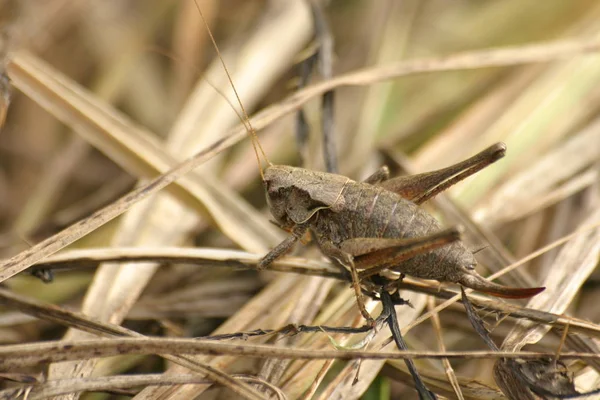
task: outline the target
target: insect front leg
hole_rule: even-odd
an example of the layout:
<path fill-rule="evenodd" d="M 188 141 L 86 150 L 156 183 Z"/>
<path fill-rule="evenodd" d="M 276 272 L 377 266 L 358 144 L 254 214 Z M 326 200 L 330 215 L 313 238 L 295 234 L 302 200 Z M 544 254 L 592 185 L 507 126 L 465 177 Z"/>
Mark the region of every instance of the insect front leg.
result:
<path fill-rule="evenodd" d="M 278 245 L 270 251 L 259 261 L 257 265 L 257 269 L 260 270 L 267 268 L 273 262 L 288 252 L 304 235 L 308 229 L 308 225 L 296 225 L 292 230 L 292 235 L 288 237 Z"/>
<path fill-rule="evenodd" d="M 353 289 L 354 289 L 358 307 L 362 315 L 366 320 L 368 325 L 373 327 L 376 323 L 366 308 L 361 288 L 357 269 L 356 269 L 353 256 L 337 247 L 331 241 L 324 239 L 319 239 L 319 246 L 323 254 L 345 266 L 350 271 Z"/>

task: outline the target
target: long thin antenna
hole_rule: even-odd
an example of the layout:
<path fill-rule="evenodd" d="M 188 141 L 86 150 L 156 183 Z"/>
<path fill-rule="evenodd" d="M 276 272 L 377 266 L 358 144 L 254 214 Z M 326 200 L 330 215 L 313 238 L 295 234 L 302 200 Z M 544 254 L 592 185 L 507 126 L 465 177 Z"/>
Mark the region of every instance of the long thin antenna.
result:
<path fill-rule="evenodd" d="M 214 48 L 223 67 L 227 77 L 242 111 L 243 117 L 242 122 L 248 131 L 250 136 L 259 167 L 261 177 L 264 181 L 264 176 L 259 154 L 259 150 L 268 165 L 272 165 L 259 142 L 256 132 L 251 124 L 249 116 L 244 107 L 240 97 L 234 84 L 232 78 L 221 54 L 215 39 L 205 18 L 196 0 L 193 1 L 198 11 L 207 30 Z"/>
<path fill-rule="evenodd" d="M 148 50 L 160 55 L 167 57 L 173 61 L 183 64 L 187 68 L 194 70 L 199 77 L 201 74 L 201 69 L 189 62 L 187 62 L 181 57 L 175 53 L 169 51 L 163 48 L 157 47 L 150 47 Z M 244 119 L 240 113 L 235 107 L 232 102 L 224 92 L 214 84 L 207 78 L 203 78 L 204 82 L 207 84 L 220 95 L 223 100 L 227 102 L 238 118 L 244 125 L 246 128 L 246 123 Z"/>

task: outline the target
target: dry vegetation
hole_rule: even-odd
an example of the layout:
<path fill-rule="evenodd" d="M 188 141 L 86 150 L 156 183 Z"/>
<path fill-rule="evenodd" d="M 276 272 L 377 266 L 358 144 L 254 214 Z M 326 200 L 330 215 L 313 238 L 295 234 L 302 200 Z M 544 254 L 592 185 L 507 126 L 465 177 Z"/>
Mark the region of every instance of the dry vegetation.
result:
<path fill-rule="evenodd" d="M 276 264 L 276 272 L 254 272 L 255 262 L 286 235 L 270 224 L 255 158 L 234 108 L 238 108 L 193 0 L 166 1 L 0 0 L 2 61 L 12 87 L 2 84 L 1 115 L 7 117 L 0 134 L 0 302 L 0 377 L 5 377 L 0 398 L 40 398 L 70 392 L 64 399 L 174 399 L 284 396 L 289 399 L 416 398 L 412 380 L 384 326 L 364 348 L 352 352 L 336 347 L 325 333 L 219 341 L 161 340 L 284 327 L 288 323 L 355 327 L 362 324 L 349 285 L 320 275 L 337 273 L 314 249 L 300 246 L 295 258 Z M 597 352 L 600 286 L 595 270 L 599 258 L 600 62 L 600 3 L 592 0 L 506 0 L 502 1 L 430 0 L 331 1 L 324 7 L 335 41 L 334 80 L 315 84 L 294 95 L 295 65 L 314 50 L 310 12 L 302 1 L 198 0 L 271 161 L 298 165 L 294 133 L 294 110 L 304 104 L 314 136 L 306 162 L 312 168 L 324 168 L 319 143 L 319 94 L 336 88 L 335 128 L 341 173 L 359 179 L 384 163 L 420 172 L 449 165 L 501 140 L 508 145 L 508 157 L 426 205 L 448 224 L 466 224 L 468 245 L 475 250 L 486 276 L 528 256 L 498 282 L 517 286 L 544 285 L 547 291 L 526 303 L 497 301 L 473 294 L 472 299 L 501 351 Z M 401 293 L 414 307 L 397 307 L 399 321 L 409 348 L 418 351 L 490 351 L 468 321 L 463 306 L 454 304 L 437 313 L 443 300 L 435 284 L 409 281 Z M 493 378 L 494 359 L 469 354 L 449 360 L 426 358 L 416 360 L 421 377 L 432 391 L 447 398 L 504 399 Z M 564 358 L 580 392 L 600 386 L 599 359 Z M 53 284 L 45 284 L 23 271 L 42 261 L 57 268 Z M 358 383 L 353 385 L 359 362 L 309 359 L 330 354 L 371 358 L 361 363 Z M 348 346 L 366 335 L 334 335 L 334 342 Z M 203 149 L 201 154 L 164 177 L 155 178 Z M 88 341 L 68 348 L 50 340 Z M 95 218 L 71 225 L 107 205 Z M 170 179 L 186 174 L 160 193 Z M 545 246 L 569 235 L 559 246 Z M 421 293 L 433 287 L 433 296 Z"/>

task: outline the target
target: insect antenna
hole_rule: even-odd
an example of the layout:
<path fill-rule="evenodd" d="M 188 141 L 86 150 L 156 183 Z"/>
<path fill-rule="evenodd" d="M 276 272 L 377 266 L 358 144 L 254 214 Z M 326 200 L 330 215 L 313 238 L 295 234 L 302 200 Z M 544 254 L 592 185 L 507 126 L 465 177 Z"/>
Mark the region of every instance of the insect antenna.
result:
<path fill-rule="evenodd" d="M 489 246 L 490 245 L 486 245 L 484 246 L 473 251 L 472 250 L 472 254 L 474 254 L 474 255 L 488 248 Z"/>
<path fill-rule="evenodd" d="M 251 124 L 249 116 L 244 107 L 235 85 L 218 47 L 218 46 L 210 28 L 196 0 L 194 0 L 194 3 L 206 28 L 214 48 L 221 63 L 238 102 L 242 111 L 242 116 L 238 115 L 238 116 L 249 133 L 259 168 L 261 178 L 264 182 L 264 176 L 260 156 L 261 154 L 266 163 L 270 166 L 272 165 L 259 142 L 256 132 Z M 230 105 L 232 103 L 228 101 Z"/>

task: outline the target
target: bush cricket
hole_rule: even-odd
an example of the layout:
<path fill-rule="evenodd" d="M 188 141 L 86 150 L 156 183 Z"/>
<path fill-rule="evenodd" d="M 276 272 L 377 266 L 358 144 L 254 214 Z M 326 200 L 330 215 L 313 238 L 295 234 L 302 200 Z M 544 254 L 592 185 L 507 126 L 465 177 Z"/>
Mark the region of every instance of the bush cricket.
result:
<path fill-rule="evenodd" d="M 527 298 L 537 294 L 545 288 L 514 288 L 502 286 L 486 280 L 475 271 L 476 259 L 460 240 L 460 228 L 441 229 L 439 222 L 419 205 L 461 180 L 486 167 L 504 156 L 506 148 L 504 144 L 498 143 L 462 162 L 433 172 L 388 179 L 387 169 L 383 168 L 363 182 L 356 182 L 344 176 L 307 170 L 289 166 L 271 165 L 264 170 L 264 179 L 270 211 L 282 228 L 290 230 L 293 234 L 268 253 L 259 263 L 259 268 L 264 268 L 284 254 L 310 229 L 323 254 L 350 269 L 359 307 L 364 317 L 371 321 L 361 298 L 360 280 L 387 269 L 415 277 L 455 283 L 498 297 L 513 298 Z"/>
<path fill-rule="evenodd" d="M 324 255 L 347 268 L 350 272 L 358 306 L 364 318 L 372 325 L 374 321 L 365 307 L 360 282 L 386 269 L 414 277 L 454 283 L 498 297 L 511 298 L 529 298 L 543 291 L 544 287 L 524 288 L 507 287 L 486 280 L 475 271 L 476 260 L 460 239 L 461 228 L 457 227 L 443 230 L 439 222 L 419 205 L 460 181 L 488 166 L 504 156 L 507 147 L 502 143 L 497 143 L 466 160 L 443 169 L 415 175 L 391 178 L 385 166 L 361 183 L 344 176 L 283 165 L 273 165 L 267 159 L 236 90 L 210 30 L 209 35 L 224 68 L 242 110 L 244 122 L 251 138 L 259 165 L 268 205 L 277 225 L 292 234 L 261 259 L 257 267 L 262 270 L 292 249 L 295 244 L 310 231 Z M 263 171 L 260 161 L 259 150 L 268 165 Z"/>

